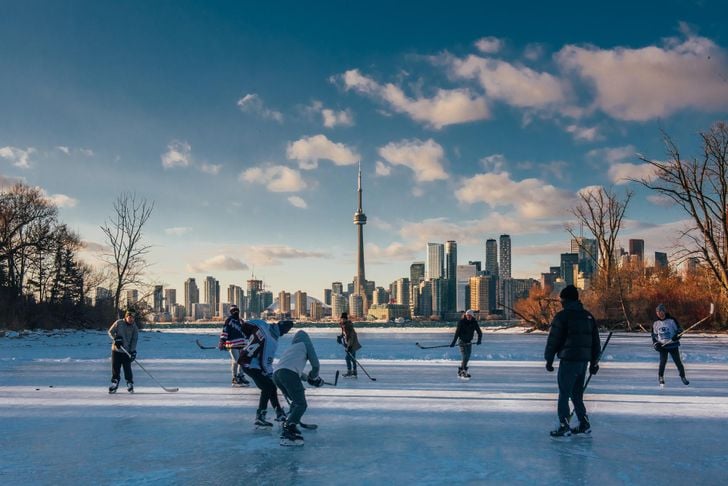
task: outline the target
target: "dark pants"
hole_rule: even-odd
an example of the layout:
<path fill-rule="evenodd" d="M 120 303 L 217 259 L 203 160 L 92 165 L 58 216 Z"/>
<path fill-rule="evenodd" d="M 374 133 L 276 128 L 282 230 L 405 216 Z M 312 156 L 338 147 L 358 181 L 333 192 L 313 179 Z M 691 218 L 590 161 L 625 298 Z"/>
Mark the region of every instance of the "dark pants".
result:
<path fill-rule="evenodd" d="M 570 414 L 569 398 L 573 403 L 575 412 L 580 422 L 586 417 L 586 409 L 583 400 L 584 384 L 588 361 L 573 361 L 561 360 L 559 364 L 558 373 L 558 379 L 559 392 L 558 403 L 558 411 L 559 421 L 562 423 L 569 420 Z"/>
<path fill-rule="evenodd" d="M 463 369 L 467 368 L 468 363 L 470 359 L 472 351 L 472 343 L 462 343 L 462 341 L 459 345 L 460 350 L 462 359 L 461 366 Z"/>
<path fill-rule="evenodd" d="M 345 357 L 347 369 L 349 371 L 357 372 L 356 356 L 356 351 L 352 350 L 347 352 Z"/>
<path fill-rule="evenodd" d="M 668 352 L 671 357 L 677 368 L 681 377 L 685 377 L 685 371 L 680 355 L 679 348 L 678 347 L 667 350 L 664 349 L 660 350 L 659 377 L 663 377 L 664 375 L 665 365 L 666 367 Z"/>
<path fill-rule="evenodd" d="M 285 368 L 275 371 L 273 377 L 274 381 L 283 394 L 290 402 L 290 408 L 287 421 L 294 424 L 299 424 L 301 418 L 307 409 L 307 405 L 304 388 L 300 378 L 295 372 Z"/>
<path fill-rule="evenodd" d="M 120 381 L 120 372 L 122 365 L 124 370 L 124 375 L 127 382 L 133 382 L 133 376 L 130 357 L 126 353 L 122 352 L 112 351 L 112 380 Z"/>
<path fill-rule="evenodd" d="M 244 368 L 244 373 L 248 375 L 253 380 L 255 384 L 261 391 L 258 409 L 261 410 L 267 410 L 269 401 L 274 409 L 280 408 L 280 404 L 278 399 L 276 386 L 272 379 L 268 376 L 264 376 L 261 370 L 258 369 Z"/>

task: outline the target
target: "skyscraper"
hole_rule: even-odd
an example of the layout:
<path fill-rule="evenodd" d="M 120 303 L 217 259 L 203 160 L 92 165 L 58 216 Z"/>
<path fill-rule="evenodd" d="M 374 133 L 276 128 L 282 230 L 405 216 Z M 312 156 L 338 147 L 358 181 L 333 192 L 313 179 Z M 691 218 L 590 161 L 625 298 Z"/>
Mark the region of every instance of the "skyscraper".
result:
<path fill-rule="evenodd" d="M 333 282 L 332 285 L 332 294 L 335 295 L 343 295 L 343 284 L 340 282 Z"/>
<path fill-rule="evenodd" d="M 395 292 L 397 304 L 405 305 L 409 307 L 410 303 L 410 280 L 405 277 L 397 280 L 395 283 L 396 292 Z"/>
<path fill-rule="evenodd" d="M 574 271 L 574 267 L 578 268 L 578 253 L 562 253 L 560 259 L 561 264 L 561 268 L 560 272 L 563 279 L 566 285 L 576 285 L 576 276 Z"/>
<path fill-rule="evenodd" d="M 470 306 L 469 283 L 470 278 L 476 276 L 478 270 L 476 265 L 472 264 L 466 265 L 458 265 L 456 275 L 456 311 L 462 311 L 467 310 Z"/>
<path fill-rule="evenodd" d="M 511 239 L 509 235 L 504 234 L 500 236 L 500 251 L 499 274 L 500 280 L 511 278 Z M 487 263 L 486 265 L 486 270 L 488 270 Z"/>
<path fill-rule="evenodd" d="M 581 237 L 571 239 L 571 253 L 575 253 L 579 255 L 578 258 L 579 271 L 587 278 L 592 278 L 596 272 L 598 257 L 598 248 L 596 239 L 592 239 Z"/>
<path fill-rule="evenodd" d="M 444 245 L 439 243 L 427 243 L 427 257 L 425 271 L 425 280 L 444 278 Z"/>
<path fill-rule="evenodd" d="M 263 289 L 263 281 L 253 278 L 247 281 L 247 292 L 248 296 L 247 309 L 249 315 L 257 317 L 262 310 L 262 303 L 260 299 L 260 293 Z"/>
<path fill-rule="evenodd" d="M 210 307 L 211 312 L 216 315 L 219 310 L 218 308 L 219 300 L 219 282 L 215 278 L 211 276 L 206 276 L 204 283 L 204 303 L 207 303 Z"/>
<path fill-rule="evenodd" d="M 153 292 L 153 308 L 154 312 L 160 313 L 164 310 L 163 303 L 163 285 L 155 285 Z"/>
<path fill-rule="evenodd" d="M 193 308 L 193 304 L 199 303 L 199 289 L 196 283 L 195 278 L 188 278 L 185 282 L 184 287 L 184 291 L 185 307 L 187 315 L 188 316 L 194 319 Z"/>
<path fill-rule="evenodd" d="M 176 289 L 171 289 L 167 288 L 169 289 L 164 289 L 165 311 L 172 312 L 177 303 L 176 300 Z"/>
<path fill-rule="evenodd" d="M 667 253 L 661 252 L 655 252 L 655 268 L 658 269 L 663 269 L 663 270 L 668 268 L 668 258 Z"/>
<path fill-rule="evenodd" d="M 280 291 L 278 299 L 279 301 L 279 312 L 282 314 L 290 314 L 291 310 L 291 293 L 284 291 Z"/>
<path fill-rule="evenodd" d="M 307 293 L 300 291 L 296 291 L 294 295 L 295 305 L 295 316 L 300 319 L 308 315 L 308 310 Z"/>
<path fill-rule="evenodd" d="M 457 306 L 456 297 L 457 267 L 457 242 L 450 240 L 445 243 L 445 261 L 446 265 L 445 270 L 446 287 L 445 291 L 444 308 L 444 312 L 454 312 Z"/>
<path fill-rule="evenodd" d="M 490 311 L 490 306 L 491 298 L 490 293 L 492 289 L 491 281 L 493 281 L 496 277 L 489 275 L 473 276 L 469 279 L 470 293 L 470 307 L 482 314 L 488 314 Z"/>
<path fill-rule="evenodd" d="M 425 278 L 425 262 L 413 262 L 410 266 L 410 282 L 412 286 L 418 286 L 420 282 L 422 282 Z"/>
<path fill-rule="evenodd" d="M 354 215 L 353 221 L 357 228 L 357 273 L 355 279 L 355 293 L 362 296 L 363 315 L 367 311 L 369 304 L 367 300 L 364 257 L 363 226 L 366 224 L 367 218 L 363 211 L 362 204 L 361 164 L 359 165 L 358 178 L 358 208 Z"/>
<path fill-rule="evenodd" d="M 494 276 L 498 276 L 498 254 L 497 243 L 495 239 L 487 239 L 485 246 L 485 271 Z"/>
<path fill-rule="evenodd" d="M 644 240 L 640 239 L 629 239 L 629 254 L 638 256 L 640 263 L 644 262 Z"/>

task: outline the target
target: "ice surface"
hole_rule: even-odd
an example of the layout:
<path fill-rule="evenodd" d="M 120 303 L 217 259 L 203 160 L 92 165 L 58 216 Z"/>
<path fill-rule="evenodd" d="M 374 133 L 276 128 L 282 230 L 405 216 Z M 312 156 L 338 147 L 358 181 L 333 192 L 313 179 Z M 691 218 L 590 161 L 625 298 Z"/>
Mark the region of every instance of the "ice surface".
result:
<path fill-rule="evenodd" d="M 0 484 L 520 484 L 726 484 L 728 396 L 726 337 L 685 336 L 682 349 L 691 386 L 681 385 L 673 364 L 668 362 L 665 390 L 657 387 L 657 357 L 646 335 L 614 334 L 599 372 L 588 385 L 587 402 L 594 432 L 592 438 L 552 440 L 547 433 L 555 424 L 556 374 L 544 371 L 542 357 L 545 335 L 489 332 L 474 350 L 469 383 L 456 379 L 458 348 L 421 350 L 413 344 L 434 345 L 449 343 L 452 332 L 384 332 L 368 329 L 359 332 L 363 347 L 358 356 L 376 382 L 368 380 L 360 371 L 358 381 L 340 379 L 338 388 L 307 389 L 309 408 L 303 421 L 320 424 L 318 431 L 304 431 L 306 445 L 298 449 L 278 446 L 278 431 L 257 431 L 252 427 L 258 396 L 256 389 L 230 387 L 228 354 L 196 347 L 195 340 L 214 345 L 218 339 L 212 331 L 179 333 L 142 332 L 138 358 L 157 379 L 168 387 L 181 387 L 178 393 L 166 393 L 135 366 L 135 395 L 120 388 L 116 395 L 106 393 L 110 377 L 109 340 L 104 332 L 31 333 L 0 339 Z M 318 331 L 310 333 L 322 360 L 322 374 L 330 381 L 336 369 L 345 370 L 342 351 L 334 339 L 335 331 Z M 282 338 L 279 353 L 290 343 L 290 335 Z"/>

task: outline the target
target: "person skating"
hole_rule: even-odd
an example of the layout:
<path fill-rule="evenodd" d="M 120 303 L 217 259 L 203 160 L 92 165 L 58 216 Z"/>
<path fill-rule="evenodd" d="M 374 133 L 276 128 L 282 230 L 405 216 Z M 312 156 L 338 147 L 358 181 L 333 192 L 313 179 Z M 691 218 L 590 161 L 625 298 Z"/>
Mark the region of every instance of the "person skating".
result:
<path fill-rule="evenodd" d="M 477 332 L 478 338 L 476 344 L 480 345 L 482 341 L 482 332 L 474 314 L 474 310 L 467 310 L 464 315 L 459 321 L 452 341 L 449 347 L 454 347 L 457 341 L 459 345 L 462 359 L 461 365 L 458 369 L 458 376 L 462 378 L 470 378 L 471 376 L 468 371 L 468 363 L 470 359 L 472 351 L 472 341 L 475 333 Z"/>
<path fill-rule="evenodd" d="M 546 370 L 550 372 L 554 371 L 553 361 L 556 354 L 560 359 L 557 381 L 559 390 L 558 405 L 559 427 L 550 433 L 553 437 L 569 436 L 574 433 L 591 433 L 590 425 L 583 399 L 585 377 L 588 365 L 589 373 L 593 375 L 597 373 L 599 368 L 600 341 L 598 327 L 595 319 L 583 306 L 579 299 L 578 290 L 572 285 L 568 285 L 559 293 L 563 309 L 553 318 L 545 349 Z M 575 412 L 579 420 L 579 426 L 572 429 L 569 425 L 570 413 L 569 398 L 573 403 Z"/>
<path fill-rule="evenodd" d="M 347 372 L 344 376 L 344 378 L 357 378 L 357 370 L 356 353 L 361 347 L 352 321 L 348 319 L 348 313 L 344 312 L 341 315 L 340 320 L 341 334 L 337 338 L 337 342 L 343 346 L 346 352 L 345 359 L 347 368 Z"/>
<path fill-rule="evenodd" d="M 283 422 L 286 418 L 285 410 L 281 407 L 278 397 L 276 386 L 272 379 L 273 371 L 273 362 L 278 343 L 278 339 L 289 331 L 293 325 L 293 321 L 281 321 L 276 324 L 268 324 L 262 320 L 252 320 L 242 322 L 242 330 L 248 341 L 246 347 L 241 351 L 239 361 L 244 371 L 253 381 L 261 391 L 258 407 L 256 414 L 255 426 L 259 428 L 272 427 L 272 423 L 266 420 L 268 402 L 273 407 L 276 413 L 276 421 Z"/>
<path fill-rule="evenodd" d="M 246 339 L 243 333 L 238 305 L 232 305 L 229 310 L 230 314 L 226 319 L 221 332 L 218 345 L 218 349 L 222 351 L 228 350 L 231 357 L 232 386 L 248 386 L 249 382 L 245 379 L 242 367 L 239 365 L 238 360 L 240 356 L 240 351 L 246 346 Z"/>
<path fill-rule="evenodd" d="M 298 427 L 307 407 L 305 391 L 301 381 L 306 381 L 310 386 L 320 387 L 325 383 L 319 375 L 320 363 L 310 338 L 305 331 L 299 330 L 295 335 L 289 347 L 280 357 L 274 373 L 274 380 L 277 386 L 290 402 L 290 410 L 282 431 L 280 444 L 286 446 L 302 446 L 304 442 L 303 437 Z M 311 366 L 309 373 L 303 373 L 307 360 Z"/>
<path fill-rule="evenodd" d="M 111 349 L 112 373 L 111 385 L 109 387 L 109 393 L 116 393 L 119 384 L 121 367 L 123 367 L 128 392 L 133 393 L 133 374 L 131 364 L 135 359 L 137 352 L 138 328 L 135 322 L 135 315 L 130 311 L 126 311 L 124 318 L 116 320 L 109 328 L 108 334 L 113 341 Z M 129 354 L 120 348 L 123 347 Z"/>
<path fill-rule="evenodd" d="M 654 349 L 660 353 L 660 358 L 658 374 L 659 385 L 664 387 L 664 372 L 667 361 L 668 354 L 670 355 L 678 370 L 682 383 L 688 386 L 689 382 L 686 377 L 684 366 L 681 360 L 679 346 L 682 329 L 675 318 L 668 313 L 664 304 L 659 304 L 656 308 L 656 312 L 658 319 L 653 323 L 652 336 L 653 345 Z"/>

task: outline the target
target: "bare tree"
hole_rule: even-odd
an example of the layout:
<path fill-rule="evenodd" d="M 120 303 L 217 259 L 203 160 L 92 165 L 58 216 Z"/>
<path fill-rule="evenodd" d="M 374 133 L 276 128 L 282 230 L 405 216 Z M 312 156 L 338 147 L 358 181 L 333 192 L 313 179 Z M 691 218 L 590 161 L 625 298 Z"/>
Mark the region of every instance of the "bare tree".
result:
<path fill-rule="evenodd" d="M 106 221 L 101 228 L 105 234 L 110 250 L 101 257 L 112 267 L 114 283 L 114 308 L 119 309 L 121 293 L 128 286 L 142 283 L 142 277 L 148 265 L 145 258 L 152 246 L 144 243 L 142 230 L 152 213 L 154 207 L 154 203 L 138 197 L 133 193 L 123 193 L 114 201 L 114 214 L 111 219 Z"/>
<path fill-rule="evenodd" d="M 671 199 L 688 214 L 692 222 L 681 234 L 681 246 L 677 256 L 683 259 L 696 256 L 708 266 L 724 293 L 728 293 L 728 219 L 727 211 L 728 197 L 728 124 L 719 121 L 707 132 L 699 133 L 702 140 L 703 152 L 701 156 L 686 160 L 682 158 L 679 148 L 669 135 L 663 132 L 663 137 L 668 153 L 668 160 L 664 161 L 653 160 L 645 157 L 639 158 L 655 168 L 655 179 L 640 178 L 637 182 Z"/>

